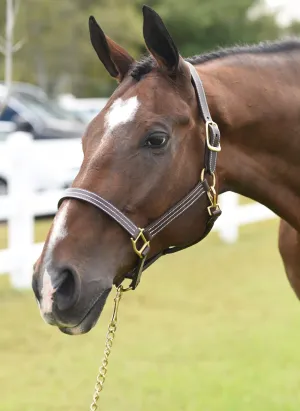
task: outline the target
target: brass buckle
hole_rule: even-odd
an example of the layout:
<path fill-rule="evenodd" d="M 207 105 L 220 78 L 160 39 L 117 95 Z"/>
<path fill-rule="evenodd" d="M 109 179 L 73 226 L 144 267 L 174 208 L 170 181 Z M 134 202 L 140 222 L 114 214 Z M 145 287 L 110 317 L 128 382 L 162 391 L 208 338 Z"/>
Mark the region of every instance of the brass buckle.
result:
<path fill-rule="evenodd" d="M 144 229 L 139 228 L 139 232 L 140 231 L 136 239 L 132 238 L 131 239 L 132 244 L 134 252 L 138 255 L 140 259 L 144 258 L 143 254 L 142 254 L 144 250 L 148 247 L 150 247 L 150 241 L 148 241 L 144 234 Z M 144 241 L 143 242 L 143 244 L 139 250 L 137 247 L 137 242 L 140 240 Z"/>
<path fill-rule="evenodd" d="M 219 142 L 219 145 L 216 147 L 212 146 L 209 139 L 209 126 L 211 126 L 215 125 L 217 128 L 218 126 L 214 121 L 210 120 L 206 122 L 206 142 L 208 149 L 214 152 L 220 152 L 221 150 L 221 146 Z"/>

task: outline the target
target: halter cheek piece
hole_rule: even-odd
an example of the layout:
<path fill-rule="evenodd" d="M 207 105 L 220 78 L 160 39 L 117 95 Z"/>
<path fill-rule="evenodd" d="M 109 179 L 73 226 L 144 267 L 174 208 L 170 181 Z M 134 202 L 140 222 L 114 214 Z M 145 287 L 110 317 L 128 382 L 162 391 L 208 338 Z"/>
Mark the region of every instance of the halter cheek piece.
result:
<path fill-rule="evenodd" d="M 217 154 L 221 149 L 220 144 L 220 134 L 219 129 L 216 123 L 212 121 L 205 94 L 204 88 L 197 72 L 193 65 L 187 62 L 191 75 L 191 80 L 195 90 L 199 107 L 203 118 L 205 122 L 206 131 L 205 150 L 204 167 L 201 174 L 201 181 L 194 187 L 192 191 L 159 218 L 146 227 L 142 228 L 137 227 L 130 219 L 117 208 L 109 202 L 95 193 L 79 188 L 68 188 L 59 202 L 59 207 L 64 199 L 77 199 L 91 204 L 103 211 L 119 224 L 130 235 L 133 249 L 138 257 L 138 262 L 135 268 L 124 277 L 132 280 L 129 287 L 134 290 L 140 282 L 142 272 L 152 264 L 160 257 L 164 255 L 180 251 L 197 243 L 207 236 L 221 212 L 220 208 L 217 202 L 217 194 L 215 190 L 215 174 Z M 208 218 L 204 232 L 195 242 L 182 246 L 169 247 L 158 253 L 150 258 L 147 258 L 150 250 L 150 241 L 175 219 L 182 214 L 204 195 L 206 195 L 209 201 L 208 212 Z M 209 185 L 205 177 L 206 173 L 212 175 L 212 185 Z"/>

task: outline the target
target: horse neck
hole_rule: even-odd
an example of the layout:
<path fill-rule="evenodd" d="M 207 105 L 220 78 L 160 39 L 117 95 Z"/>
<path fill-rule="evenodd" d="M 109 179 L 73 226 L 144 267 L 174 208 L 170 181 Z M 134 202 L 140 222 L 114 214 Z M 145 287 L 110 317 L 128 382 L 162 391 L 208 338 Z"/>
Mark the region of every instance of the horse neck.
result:
<path fill-rule="evenodd" d="M 233 64 L 233 61 L 217 61 L 204 64 L 198 67 L 200 76 L 203 80 L 212 116 L 220 125 L 222 150 L 218 159 L 217 174 L 220 192 L 232 191 L 248 197 L 265 205 L 291 224 L 296 229 L 300 230 L 300 151 L 300 77 L 294 61 L 285 62 L 282 58 L 278 60 L 276 65 L 270 63 L 267 56 L 255 57 L 248 57 L 248 63 L 239 63 Z M 300 55 L 298 54 L 298 65 L 300 68 Z"/>

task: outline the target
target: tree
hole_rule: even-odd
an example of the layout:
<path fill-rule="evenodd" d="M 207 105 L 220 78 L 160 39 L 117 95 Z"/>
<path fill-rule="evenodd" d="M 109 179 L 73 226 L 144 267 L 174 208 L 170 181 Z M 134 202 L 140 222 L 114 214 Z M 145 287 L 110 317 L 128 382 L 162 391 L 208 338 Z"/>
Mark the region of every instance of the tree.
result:
<path fill-rule="evenodd" d="M 152 0 L 152 4 L 162 17 L 173 37 L 182 55 L 186 57 L 219 47 L 232 46 L 238 44 L 252 43 L 264 40 L 271 40 L 277 38 L 280 32 L 280 29 L 273 14 L 259 14 L 251 18 L 251 10 L 263 2 L 256 0 L 186 0 L 182 1 L 174 0 L 165 0 L 162 2 L 158 0 Z"/>
<path fill-rule="evenodd" d="M 15 28 L 15 35 L 27 39 L 26 44 L 14 58 L 14 79 L 38 84 L 51 93 L 71 92 L 79 96 L 109 95 L 115 87 L 115 81 L 111 79 L 99 61 L 90 43 L 88 29 L 88 16 L 94 15 L 105 32 L 129 51 L 136 58 L 146 51 L 142 34 L 142 16 L 141 7 L 145 0 L 22 0 L 18 17 L 18 23 Z M 274 15 L 266 14 L 251 15 L 251 10 L 263 1 L 254 0 L 147 0 L 147 4 L 151 6 L 160 13 L 180 50 L 182 56 L 189 56 L 221 46 L 234 45 L 238 43 L 250 43 L 278 37 L 282 31 L 277 25 Z M 0 25 L 4 9 L 0 0 Z"/>
<path fill-rule="evenodd" d="M 5 25 L 5 36 L 0 38 L 0 51 L 3 55 L 5 60 L 4 81 L 7 88 L 7 95 L 9 95 L 12 82 L 13 66 L 13 54 L 21 48 L 23 44 L 23 41 L 19 41 L 18 43 L 14 44 L 14 32 L 15 24 L 20 4 L 20 0 L 6 0 L 6 9 L 4 25 Z"/>
<path fill-rule="evenodd" d="M 288 27 L 285 28 L 285 33 L 290 36 L 300 36 L 300 21 L 294 20 L 293 20 Z"/>

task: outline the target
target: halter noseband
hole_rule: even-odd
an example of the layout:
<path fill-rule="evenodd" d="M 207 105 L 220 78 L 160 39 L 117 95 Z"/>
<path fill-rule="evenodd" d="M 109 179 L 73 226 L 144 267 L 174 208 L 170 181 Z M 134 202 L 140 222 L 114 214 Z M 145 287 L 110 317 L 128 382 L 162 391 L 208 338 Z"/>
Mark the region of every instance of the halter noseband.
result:
<path fill-rule="evenodd" d="M 130 235 L 133 249 L 139 258 L 137 266 L 130 272 L 126 274 L 124 278 L 128 278 L 132 280 L 129 287 L 134 290 L 140 282 L 142 272 L 152 264 L 160 257 L 164 255 L 180 251 L 197 243 L 207 236 L 221 212 L 220 208 L 217 202 L 217 194 L 215 188 L 215 174 L 217 154 L 221 149 L 220 144 L 220 134 L 219 129 L 216 123 L 212 121 L 203 86 L 199 76 L 196 70 L 192 64 L 187 62 L 190 71 L 192 83 L 195 89 L 198 103 L 202 116 L 205 122 L 206 132 L 204 167 L 201 174 L 201 181 L 194 187 L 192 191 L 160 217 L 145 228 L 139 228 L 124 214 L 117 208 L 109 202 L 100 196 L 87 190 L 79 188 L 70 188 L 66 190 L 58 205 L 59 207 L 64 199 L 77 199 L 91 204 L 107 214 L 121 226 Z M 168 247 L 150 258 L 147 257 L 150 251 L 150 241 L 174 220 L 181 215 L 206 193 L 210 204 L 207 208 L 208 214 L 208 218 L 204 232 L 196 241 L 185 246 Z M 205 178 L 205 173 L 211 174 L 213 182 L 210 186 Z"/>

